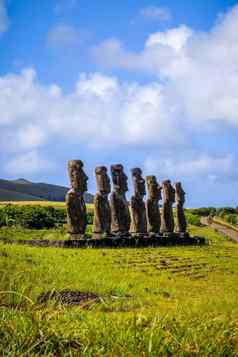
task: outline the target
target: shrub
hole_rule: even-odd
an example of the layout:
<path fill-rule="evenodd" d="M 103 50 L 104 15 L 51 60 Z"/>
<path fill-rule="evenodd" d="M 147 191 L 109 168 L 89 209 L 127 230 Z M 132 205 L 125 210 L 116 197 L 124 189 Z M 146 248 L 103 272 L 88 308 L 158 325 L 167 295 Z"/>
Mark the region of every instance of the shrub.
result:
<path fill-rule="evenodd" d="M 236 224 L 237 222 L 237 218 L 236 214 L 231 214 L 227 215 L 227 219 L 226 217 L 227 222 L 231 223 L 232 224 Z"/>
<path fill-rule="evenodd" d="M 44 206 L 36 205 L 32 206 L 28 205 L 18 205 L 8 204 L 0 208 L 0 226 L 20 226 L 25 228 L 36 229 L 41 229 L 56 228 L 63 227 L 66 222 L 66 208 L 55 208 L 51 206 Z M 93 212 L 89 211 L 87 214 L 87 222 L 90 226 L 93 222 Z"/>
<path fill-rule="evenodd" d="M 35 229 L 40 229 L 47 228 L 45 229 L 53 228 L 55 225 L 55 221 L 51 211 L 39 206 L 38 207 L 34 207 L 34 209 L 25 209 L 22 214 L 19 223 L 22 227 L 26 228 Z"/>
<path fill-rule="evenodd" d="M 1 208 L 0 210 L 0 227 L 5 226 L 6 226 L 6 214 Z"/>
<path fill-rule="evenodd" d="M 188 211 L 189 210 L 185 210 L 185 214 L 187 222 L 187 224 L 190 224 L 196 226 L 201 226 L 200 219 L 201 218 L 197 215 Z"/>
<path fill-rule="evenodd" d="M 234 214 L 236 214 L 236 209 L 235 209 L 231 207 L 222 207 L 224 208 L 219 208 L 217 211 L 217 215 L 222 218 L 223 218 L 227 215 Z"/>
<path fill-rule="evenodd" d="M 203 208 L 190 209 L 190 212 L 193 214 L 200 216 L 215 216 L 216 214 L 216 208 L 212 207 L 201 207 Z"/>

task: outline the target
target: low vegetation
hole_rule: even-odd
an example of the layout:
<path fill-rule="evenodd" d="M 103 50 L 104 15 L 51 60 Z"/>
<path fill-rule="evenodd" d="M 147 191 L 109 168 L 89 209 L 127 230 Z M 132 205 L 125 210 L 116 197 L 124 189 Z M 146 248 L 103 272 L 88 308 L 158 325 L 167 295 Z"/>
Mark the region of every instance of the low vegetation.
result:
<path fill-rule="evenodd" d="M 238 227 L 238 209 L 230 208 L 222 208 L 218 210 L 217 209 L 216 217 L 219 221 L 219 219 L 226 223 L 233 226 L 237 229 Z"/>
<path fill-rule="evenodd" d="M 238 245 L 215 233 L 211 228 L 189 224 L 190 234 L 206 237 L 209 244 L 199 247 L 174 247 L 135 249 L 76 249 L 34 248 L 23 246 L 16 246 L 0 243 L 0 355 L 5 356 L 187 356 L 238 356 Z M 49 229 L 29 229 L 15 225 L 0 227 L 0 237 L 23 239 L 41 238 L 46 239 L 62 239 L 65 235 L 63 226 Z M 189 212 L 191 219 L 199 215 Z"/>
<path fill-rule="evenodd" d="M 13 203 L 0 203 L 0 227 L 17 227 L 33 229 L 41 229 L 58 228 L 62 227 L 66 222 L 66 215 L 65 204 L 61 202 L 56 203 L 52 202 L 41 202 L 39 205 L 39 202 L 22 202 L 21 205 L 18 201 Z M 200 215 L 194 210 L 187 210 L 185 211 L 188 224 L 199 226 L 200 224 Z M 93 204 L 87 204 L 87 208 L 88 224 L 92 224 L 93 218 Z"/>
<path fill-rule="evenodd" d="M 38 205 L 20 205 L 8 204 L 0 206 L 0 227 L 11 227 L 11 226 L 24 228 L 35 229 L 41 229 L 58 228 L 62 227 L 66 222 L 66 212 L 65 207 L 44 206 Z M 88 224 L 92 224 L 93 216 L 93 212 L 92 205 L 89 204 L 87 216 Z"/>
<path fill-rule="evenodd" d="M 196 213 L 191 212 L 191 210 L 186 209 L 185 212 L 186 220 L 188 225 L 201 226 L 200 219 L 199 215 L 195 214 Z"/>
<path fill-rule="evenodd" d="M 238 249 L 233 243 L 227 242 L 208 228 L 195 228 L 191 229 L 194 234 L 205 234 L 212 244 L 201 248 L 188 247 L 151 249 L 81 250 L 43 249 L 4 245 L 0 246 L 1 261 L 0 328 L 2 351 L 3 355 L 49 355 L 126 356 L 143 355 L 147 356 L 168 355 L 206 355 L 235 356 L 238 350 L 237 305 L 237 295 Z M 88 300 L 77 306 L 65 306 L 58 302 L 51 301 L 40 304 L 38 297 L 44 292 L 65 291 L 89 292 L 99 296 L 97 300 Z"/>
<path fill-rule="evenodd" d="M 44 201 L 31 201 L 27 200 L 29 201 L 0 201 L 0 207 L 3 206 L 9 205 L 26 206 L 42 206 L 58 208 L 64 208 L 65 206 L 65 202 Z"/>

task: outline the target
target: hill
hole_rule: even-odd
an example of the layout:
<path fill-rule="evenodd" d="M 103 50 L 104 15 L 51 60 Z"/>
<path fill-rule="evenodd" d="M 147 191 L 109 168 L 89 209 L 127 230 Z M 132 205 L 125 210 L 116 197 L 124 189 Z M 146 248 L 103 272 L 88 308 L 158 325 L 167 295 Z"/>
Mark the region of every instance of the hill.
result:
<path fill-rule="evenodd" d="M 0 201 L 39 201 L 39 197 L 34 196 L 27 194 L 22 193 L 14 191 L 3 189 L 0 188 Z"/>
<path fill-rule="evenodd" d="M 40 201 L 44 200 L 51 201 L 65 201 L 65 195 L 69 188 L 62 186 L 55 185 L 44 183 L 34 183 L 21 178 L 16 180 L 8 180 L 0 179 L 0 201 Z M 92 203 L 94 197 L 89 193 L 85 193 L 85 199 L 86 203 Z"/>

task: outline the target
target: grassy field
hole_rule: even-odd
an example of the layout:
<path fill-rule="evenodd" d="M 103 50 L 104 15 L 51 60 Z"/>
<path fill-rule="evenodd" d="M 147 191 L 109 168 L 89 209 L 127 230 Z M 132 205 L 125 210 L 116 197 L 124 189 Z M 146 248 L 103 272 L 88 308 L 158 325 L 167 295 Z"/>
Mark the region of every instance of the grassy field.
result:
<path fill-rule="evenodd" d="M 12 226 L 14 227 L 4 227 L 0 228 L 0 239 L 2 238 L 6 239 L 29 240 L 35 239 L 54 240 L 64 240 L 69 239 L 68 235 L 66 231 L 65 227 L 64 227 L 57 229 L 26 229 L 18 227 Z M 92 234 L 92 225 L 87 225 L 86 232 L 87 235 L 91 236 Z"/>
<path fill-rule="evenodd" d="M 0 201 L 0 205 L 4 206 L 8 204 L 21 205 L 19 206 L 26 205 L 31 205 L 35 206 L 36 205 L 45 206 L 60 207 L 65 207 L 65 202 L 46 201 L 31 201 L 27 200 L 29 201 Z"/>
<path fill-rule="evenodd" d="M 110 249 L 98 250 L 88 249 L 84 250 L 31 248 L 20 246 L 0 245 L 0 355 L 7 356 L 229 356 L 238 356 L 238 245 L 225 240 L 209 228 L 190 227 L 191 233 L 205 236 L 210 240 L 210 244 L 203 247 L 179 247 L 148 249 Z M 42 292 L 66 290 L 64 289 L 95 293 L 99 298 L 75 307 L 68 307 L 53 301 L 43 304 L 37 303 L 37 298 Z"/>
<path fill-rule="evenodd" d="M 47 201 L 0 201 L 0 206 L 4 206 L 8 204 L 10 204 L 22 206 L 27 205 L 34 206 L 39 205 L 45 207 L 64 208 L 65 206 L 65 202 Z M 86 204 L 88 210 L 93 210 L 93 204 Z"/>

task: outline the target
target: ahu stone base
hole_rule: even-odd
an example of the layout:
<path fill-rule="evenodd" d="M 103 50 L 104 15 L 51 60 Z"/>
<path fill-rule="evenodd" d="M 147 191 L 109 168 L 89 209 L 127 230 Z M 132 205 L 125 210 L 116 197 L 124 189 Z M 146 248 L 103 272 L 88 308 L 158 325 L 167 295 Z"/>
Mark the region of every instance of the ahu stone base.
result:
<path fill-rule="evenodd" d="M 96 238 L 89 238 L 85 236 L 80 239 L 56 240 L 39 240 L 35 239 L 29 240 L 15 240 L 1 239 L 2 242 L 9 244 L 20 244 L 38 247 L 48 247 L 71 248 L 137 248 L 150 247 L 190 245 L 202 245 L 206 244 L 205 238 L 201 237 L 192 237 L 187 234 L 170 233 L 165 235 L 149 236 L 146 235 L 138 237 L 128 236 L 118 236 L 114 237 L 112 236 L 100 239 Z"/>

